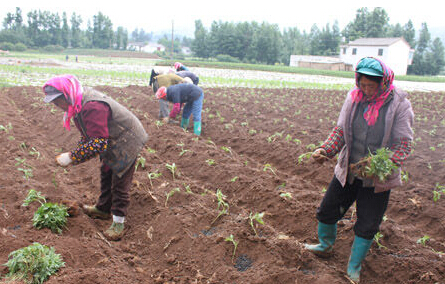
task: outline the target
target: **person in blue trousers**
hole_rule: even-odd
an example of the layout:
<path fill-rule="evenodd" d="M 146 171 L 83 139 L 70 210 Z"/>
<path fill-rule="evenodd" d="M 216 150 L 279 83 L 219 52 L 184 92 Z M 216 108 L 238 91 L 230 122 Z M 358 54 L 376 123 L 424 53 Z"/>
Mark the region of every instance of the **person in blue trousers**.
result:
<path fill-rule="evenodd" d="M 356 202 L 357 220 L 354 226 L 355 235 L 347 268 L 347 275 L 353 282 L 358 283 L 360 278 L 361 264 L 372 244 L 374 236 L 379 231 L 379 227 L 387 207 L 391 190 L 402 184 L 400 167 L 410 154 L 413 137 L 412 125 L 414 120 L 414 114 L 406 92 L 393 85 L 394 75 L 393 71 L 377 58 L 365 57 L 359 61 L 355 69 L 356 85 L 348 94 L 340 113 L 336 127 L 332 131 L 327 140 L 311 154 L 314 160 L 321 163 L 338 155 L 337 164 L 334 171 L 334 176 L 317 211 L 319 244 L 306 244 L 304 248 L 318 255 L 326 255 L 332 252 L 337 233 L 337 223 L 344 215 L 353 203 Z M 390 159 L 398 168 L 382 181 L 377 177 L 364 174 L 360 170 L 369 166 L 370 161 L 367 156 L 369 152 L 374 154 L 379 149 L 384 147 L 390 149 L 391 153 Z"/>
<path fill-rule="evenodd" d="M 184 107 L 181 122 L 181 128 L 187 129 L 189 122 L 189 118 L 193 113 L 194 129 L 194 133 L 199 136 L 201 133 L 201 117 L 204 95 L 204 94 L 201 88 L 193 84 L 182 83 L 180 84 L 174 85 L 167 87 L 162 87 L 158 89 L 155 95 L 157 99 L 161 99 L 166 100 L 173 103 L 173 107 L 170 113 L 170 118 L 174 120 L 180 112 L 181 104 L 185 104 Z"/>

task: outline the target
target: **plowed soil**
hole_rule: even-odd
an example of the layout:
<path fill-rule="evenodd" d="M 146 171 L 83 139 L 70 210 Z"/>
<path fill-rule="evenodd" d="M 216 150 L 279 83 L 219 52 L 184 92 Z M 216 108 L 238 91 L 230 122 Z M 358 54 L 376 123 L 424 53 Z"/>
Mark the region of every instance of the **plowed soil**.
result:
<path fill-rule="evenodd" d="M 55 164 L 54 157 L 62 151 L 70 151 L 81 136 L 75 127 L 69 132 L 62 128 L 62 111 L 42 102 L 43 92 L 38 87 L 14 87 L 0 89 L 0 124 L 6 128 L 0 131 L 1 158 L 0 173 L 0 263 L 6 263 L 11 252 L 35 242 L 54 247 L 67 264 L 45 283 L 238 283 L 299 283 L 351 283 L 344 275 L 354 234 L 352 228 L 356 218 L 352 207 L 341 222 L 333 256 L 324 260 L 302 249 L 302 242 L 317 242 L 315 212 L 333 175 L 335 158 L 320 166 L 305 158 L 298 162 L 298 158 L 327 137 L 335 123 L 346 93 L 322 90 L 253 89 L 231 88 L 205 88 L 203 133 L 199 138 L 174 124 L 160 125 L 156 123 L 159 107 L 149 87 L 129 86 L 124 88 L 96 87 L 132 110 L 142 122 L 151 137 L 141 155 L 146 159 L 145 167 L 139 166 L 135 174 L 126 226 L 129 230 L 120 242 L 108 242 L 101 233 L 109 227 L 110 221 L 91 219 L 81 212 L 68 219 L 67 226 L 59 236 L 48 229 L 37 230 L 32 224 L 32 217 L 39 204 L 21 206 L 30 188 L 39 191 L 51 202 L 68 201 L 94 205 L 99 193 L 99 158 L 64 169 Z M 375 242 L 363 264 L 361 283 L 445 283 L 445 194 L 439 187 L 445 185 L 444 114 L 444 93 L 411 93 L 410 97 L 416 114 L 414 151 L 403 167 L 409 178 L 402 187 L 392 190 L 386 217 L 381 226 L 380 248 Z M 218 206 L 216 194 L 218 188 L 225 196 L 229 212 L 217 217 L 222 208 Z M 253 222 L 257 236 L 249 222 L 249 214 L 264 212 L 264 225 Z M 176 164 L 179 173 L 174 179 L 166 164 Z M 163 174 L 151 184 L 147 174 L 157 171 Z M 20 168 L 32 169 L 33 176 L 26 179 Z M 233 244 L 225 239 L 231 235 L 238 244 L 235 253 Z M 426 235 L 431 238 L 423 245 L 416 240 Z M 179 190 L 166 201 L 166 195 L 175 188 Z M 442 195 L 441 199 L 433 200 L 433 190 Z M 1 277 L 9 271 L 3 266 L 0 270 Z M 17 158 L 26 160 L 21 165 Z"/>

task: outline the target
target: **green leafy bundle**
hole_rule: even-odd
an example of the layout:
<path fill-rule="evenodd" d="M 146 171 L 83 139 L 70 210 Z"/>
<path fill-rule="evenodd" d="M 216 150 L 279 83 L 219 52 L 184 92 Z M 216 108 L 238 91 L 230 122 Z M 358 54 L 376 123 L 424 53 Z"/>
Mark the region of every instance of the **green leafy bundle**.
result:
<path fill-rule="evenodd" d="M 368 166 L 367 164 L 363 173 L 367 176 L 372 176 L 377 177 L 381 181 L 385 181 L 388 176 L 392 174 L 393 170 L 397 169 L 397 165 L 393 163 L 390 158 L 391 152 L 388 148 L 381 148 L 376 151 L 376 155 L 371 153 L 368 155 L 369 159 Z"/>
<path fill-rule="evenodd" d="M 50 248 L 39 243 L 33 243 L 32 245 L 17 250 L 10 253 L 8 262 L 3 264 L 9 268 L 9 272 L 5 277 L 15 280 L 23 281 L 28 284 L 41 284 L 50 276 L 59 270 L 59 268 L 64 267 L 65 263 L 62 261 L 62 257 L 58 254 L 56 254 L 54 248 Z"/>
<path fill-rule="evenodd" d="M 65 227 L 67 220 L 66 216 L 70 216 L 69 215 L 65 206 L 48 202 L 42 205 L 35 213 L 33 219 L 33 224 L 37 229 L 41 229 L 45 227 L 50 228 L 53 232 L 61 234 L 62 228 Z"/>

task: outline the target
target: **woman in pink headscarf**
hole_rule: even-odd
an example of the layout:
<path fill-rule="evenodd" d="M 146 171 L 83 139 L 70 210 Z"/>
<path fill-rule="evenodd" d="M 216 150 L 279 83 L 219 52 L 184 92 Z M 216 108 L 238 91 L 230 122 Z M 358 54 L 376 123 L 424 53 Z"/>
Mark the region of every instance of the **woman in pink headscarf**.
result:
<path fill-rule="evenodd" d="M 356 87 L 350 91 L 344 103 L 336 126 L 326 141 L 312 155 L 313 159 L 321 163 L 339 154 L 333 178 L 317 211 L 319 244 L 305 246 L 308 250 L 318 255 L 329 255 L 333 248 L 337 233 L 337 222 L 342 218 L 354 201 L 356 202 L 357 220 L 354 226 L 355 236 L 347 269 L 348 276 L 352 281 L 359 282 L 361 263 L 365 257 L 372 243 L 375 234 L 379 231 L 379 227 L 388 204 L 391 189 L 401 185 L 400 167 L 395 170 L 384 182 L 373 176 L 363 176 L 351 170 L 351 165 L 360 164 L 366 166 L 369 161 L 366 157 L 370 151 L 374 155 L 377 149 L 385 147 L 391 149 L 392 153 L 391 160 L 398 168 L 406 160 L 410 153 L 413 136 L 412 124 L 414 115 L 406 92 L 394 87 L 393 83 L 394 77 L 393 71 L 378 59 L 367 57 L 360 60 L 355 68 L 356 80 Z"/>
<path fill-rule="evenodd" d="M 131 112 L 111 98 L 91 88 L 83 88 L 77 79 L 71 75 L 64 75 L 55 77 L 47 81 L 43 87 L 45 95 L 44 102 L 53 104 L 65 111 L 63 121 L 65 129 L 69 130 L 72 119 L 81 134 L 81 138 L 74 150 L 56 156 L 56 160 L 58 164 L 65 167 L 71 164 L 79 164 L 99 155 L 103 163 L 101 169 L 101 194 L 95 206 L 84 206 L 84 212 L 91 217 L 105 219 L 113 218 L 112 225 L 103 233 L 109 240 L 120 240 L 124 233 L 124 223 L 129 203 L 129 192 L 135 168 L 135 161 L 138 154 L 147 140 L 148 136 L 139 120 Z"/>

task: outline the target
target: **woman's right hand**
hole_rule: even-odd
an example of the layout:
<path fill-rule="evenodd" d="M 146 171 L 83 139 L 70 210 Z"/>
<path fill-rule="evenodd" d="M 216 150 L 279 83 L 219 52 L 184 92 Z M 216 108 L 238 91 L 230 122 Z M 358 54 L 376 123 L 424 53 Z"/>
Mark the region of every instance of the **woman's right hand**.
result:
<path fill-rule="evenodd" d="M 326 150 L 322 148 L 318 148 L 311 155 L 314 160 L 319 163 L 321 164 L 325 163 L 323 162 L 328 159 L 327 156 Z"/>

